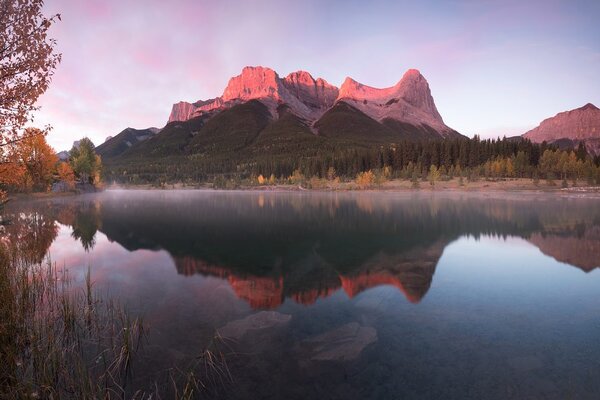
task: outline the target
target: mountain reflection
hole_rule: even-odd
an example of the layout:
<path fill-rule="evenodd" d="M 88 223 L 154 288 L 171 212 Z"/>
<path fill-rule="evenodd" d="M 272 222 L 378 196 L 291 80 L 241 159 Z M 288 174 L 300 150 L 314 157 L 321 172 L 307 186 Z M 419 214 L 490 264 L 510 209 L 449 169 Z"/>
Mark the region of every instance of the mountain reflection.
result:
<path fill-rule="evenodd" d="M 411 302 L 418 303 L 428 292 L 439 260 L 448 244 L 463 236 L 521 237 L 538 247 L 544 254 L 588 272 L 600 265 L 600 209 L 598 200 L 504 195 L 497 198 L 480 195 L 437 194 L 397 195 L 382 193 L 309 193 L 137 192 L 107 192 L 98 195 L 31 203 L 21 206 L 12 230 L 18 239 L 35 241 L 34 257 L 41 258 L 56 236 L 55 220 L 72 228 L 72 236 L 80 241 L 86 250 L 93 250 L 97 230 L 130 251 L 141 249 L 164 249 L 172 255 L 178 273 L 184 275 L 200 274 L 226 279 L 237 296 L 258 309 L 276 308 L 287 299 L 309 305 L 342 289 L 351 298 L 365 290 L 382 285 L 393 285 Z M 24 232 L 33 231 L 29 238 Z"/>

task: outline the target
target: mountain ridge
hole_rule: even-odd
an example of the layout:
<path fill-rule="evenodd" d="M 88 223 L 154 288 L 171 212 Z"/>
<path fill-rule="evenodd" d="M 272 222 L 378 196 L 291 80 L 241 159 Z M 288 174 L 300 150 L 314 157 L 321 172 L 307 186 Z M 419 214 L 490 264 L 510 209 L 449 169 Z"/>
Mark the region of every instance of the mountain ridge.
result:
<path fill-rule="evenodd" d="M 395 85 L 387 88 L 376 88 L 360 83 L 348 77 L 339 89 L 322 78 L 315 79 L 309 72 L 301 70 L 293 72 L 282 79 L 272 68 L 246 66 L 240 74 L 231 78 L 221 96 L 213 99 L 191 103 L 182 101 L 173 105 L 168 122 L 185 121 L 202 115 L 208 112 L 220 111 L 251 100 L 258 100 L 267 106 L 273 118 L 277 119 L 277 107 L 282 104 L 287 105 L 293 113 L 305 120 L 313 127 L 320 118 L 338 102 L 343 101 L 350 104 L 364 114 L 381 123 L 390 119 L 435 130 L 441 137 L 454 136 L 457 132 L 446 126 L 435 105 L 428 83 L 422 74 L 417 69 L 409 69 Z"/>
<path fill-rule="evenodd" d="M 150 138 L 160 132 L 160 129 L 153 127 L 142 129 L 129 128 L 125 129 L 113 137 L 107 138 L 105 142 L 97 146 L 96 147 L 96 152 L 102 157 L 113 157 L 121 155 L 131 147 L 140 142 L 142 142 Z"/>
<path fill-rule="evenodd" d="M 235 160 L 241 165 L 253 165 L 257 160 L 270 158 L 288 164 L 291 160 L 351 150 L 379 148 L 408 140 L 412 141 L 464 137 L 445 125 L 435 105 L 428 83 L 418 70 L 408 70 L 394 86 L 380 89 L 361 84 L 350 78 L 339 88 L 302 70 L 293 72 L 282 78 L 272 68 L 260 67 L 244 67 L 239 75 L 232 77 L 220 97 L 191 103 L 181 102 L 174 104 L 167 124 L 158 132 L 154 129 L 140 130 L 126 129 L 96 148 L 98 152 L 108 163 L 129 164 L 133 161 L 144 163 L 150 160 L 172 165 L 172 156 L 205 160 L 213 166 L 223 165 L 224 160 Z"/>
<path fill-rule="evenodd" d="M 571 143 L 574 147 L 583 142 L 588 152 L 595 155 L 600 155 L 600 109 L 591 103 L 588 103 L 583 106 L 578 108 L 557 113 L 555 116 L 545 119 L 536 127 L 523 134 L 522 137 L 537 143 L 545 141 L 549 143 Z"/>

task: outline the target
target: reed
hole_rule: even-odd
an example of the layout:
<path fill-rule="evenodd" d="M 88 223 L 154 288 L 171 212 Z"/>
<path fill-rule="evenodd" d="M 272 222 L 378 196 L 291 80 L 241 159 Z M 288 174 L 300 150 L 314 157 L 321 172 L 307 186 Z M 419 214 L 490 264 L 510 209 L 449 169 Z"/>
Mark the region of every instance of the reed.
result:
<path fill-rule="evenodd" d="M 2 244 L 0 248 L 0 360 L 0 398 L 14 399 L 31 398 L 123 398 L 135 353 L 139 350 L 144 334 L 143 320 L 131 317 L 116 302 L 104 301 L 95 294 L 89 269 L 86 278 L 86 284 L 82 290 L 72 287 L 67 271 L 59 271 L 50 260 L 44 264 L 35 264 L 20 256 L 19 246 Z"/>
<path fill-rule="evenodd" d="M 194 359 L 193 363 L 184 369 L 174 367 L 168 371 L 164 384 L 144 383 L 144 387 L 135 387 L 134 373 L 136 361 L 147 340 L 147 328 L 141 317 L 132 317 L 125 308 L 108 296 L 102 296 L 95 290 L 91 269 L 87 270 L 83 286 L 75 287 L 66 270 L 57 268 L 51 260 L 38 264 L 23 256 L 18 244 L 0 243 L 0 398 L 12 400 L 27 398 L 60 399 L 159 399 L 163 398 L 186 399 L 211 397 L 215 389 L 233 381 L 218 337 Z"/>

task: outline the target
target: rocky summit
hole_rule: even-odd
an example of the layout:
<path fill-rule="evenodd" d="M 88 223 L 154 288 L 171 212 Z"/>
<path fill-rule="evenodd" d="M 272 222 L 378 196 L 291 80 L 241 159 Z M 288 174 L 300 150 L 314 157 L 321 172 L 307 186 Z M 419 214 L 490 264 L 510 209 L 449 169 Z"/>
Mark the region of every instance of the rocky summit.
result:
<path fill-rule="evenodd" d="M 147 168 L 149 160 L 159 160 L 169 166 L 184 163 L 183 159 L 205 163 L 204 170 L 229 170 L 230 166 L 237 171 L 239 165 L 256 165 L 257 161 L 267 162 L 268 157 L 283 160 L 296 160 L 337 153 L 341 157 L 349 151 L 362 151 L 392 146 L 408 141 L 416 142 L 446 138 L 462 138 L 463 136 L 446 125 L 436 107 L 428 82 L 418 70 L 409 69 L 396 84 L 387 88 L 374 88 L 347 77 L 340 88 L 305 71 L 293 72 L 282 78 L 272 69 L 260 66 L 242 68 L 240 74 L 229 79 L 227 86 L 219 97 L 191 102 L 182 101 L 173 105 L 167 124 L 162 129 L 140 130 L 127 129 L 109 139 L 96 150 L 107 164 L 118 163 L 129 168 L 134 160 Z"/>
<path fill-rule="evenodd" d="M 533 142 L 540 143 L 544 141 L 570 147 L 578 145 L 580 143 L 584 143 L 589 153 L 600 155 L 600 109 L 590 103 L 582 107 L 568 111 L 558 113 L 558 114 L 541 122 L 539 126 L 525 133 L 523 136 Z"/>
<path fill-rule="evenodd" d="M 409 69 L 393 87 L 379 89 L 362 84 L 348 77 L 339 89 L 321 78 L 316 79 L 307 71 L 296 71 L 282 78 L 271 68 L 259 67 L 245 67 L 239 75 L 231 78 L 222 95 L 213 99 L 191 103 L 183 101 L 173 105 L 168 122 L 183 121 L 231 108 L 236 105 L 256 99 L 266 106 L 273 118 L 278 118 L 278 107 L 285 104 L 291 112 L 311 125 L 315 125 L 324 114 L 338 103 L 346 103 L 380 123 L 395 121 L 425 128 L 428 132 L 432 130 L 442 137 L 457 134 L 454 130 L 445 125 L 436 107 L 427 80 L 417 69 Z"/>

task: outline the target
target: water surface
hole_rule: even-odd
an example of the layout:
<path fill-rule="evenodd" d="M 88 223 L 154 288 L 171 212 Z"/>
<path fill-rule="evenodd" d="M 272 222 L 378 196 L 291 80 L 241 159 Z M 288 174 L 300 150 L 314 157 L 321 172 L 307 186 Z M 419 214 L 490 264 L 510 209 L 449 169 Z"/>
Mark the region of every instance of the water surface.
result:
<path fill-rule="evenodd" d="M 3 236 L 28 242 L 28 255 L 39 262 L 47 255 L 81 284 L 89 266 L 96 288 L 121 300 L 133 314 L 142 315 L 151 330 L 136 370 L 137 385 L 161 379 L 162 373 L 173 365 L 184 367 L 218 338 L 224 347 L 233 382 L 218 383 L 211 396 L 234 399 L 303 399 L 310 398 L 359 399 L 420 398 L 430 399 L 599 398 L 600 378 L 600 199 L 549 194 L 315 193 L 170 191 L 110 191 L 93 195 L 15 203 L 8 210 L 13 220 Z"/>

